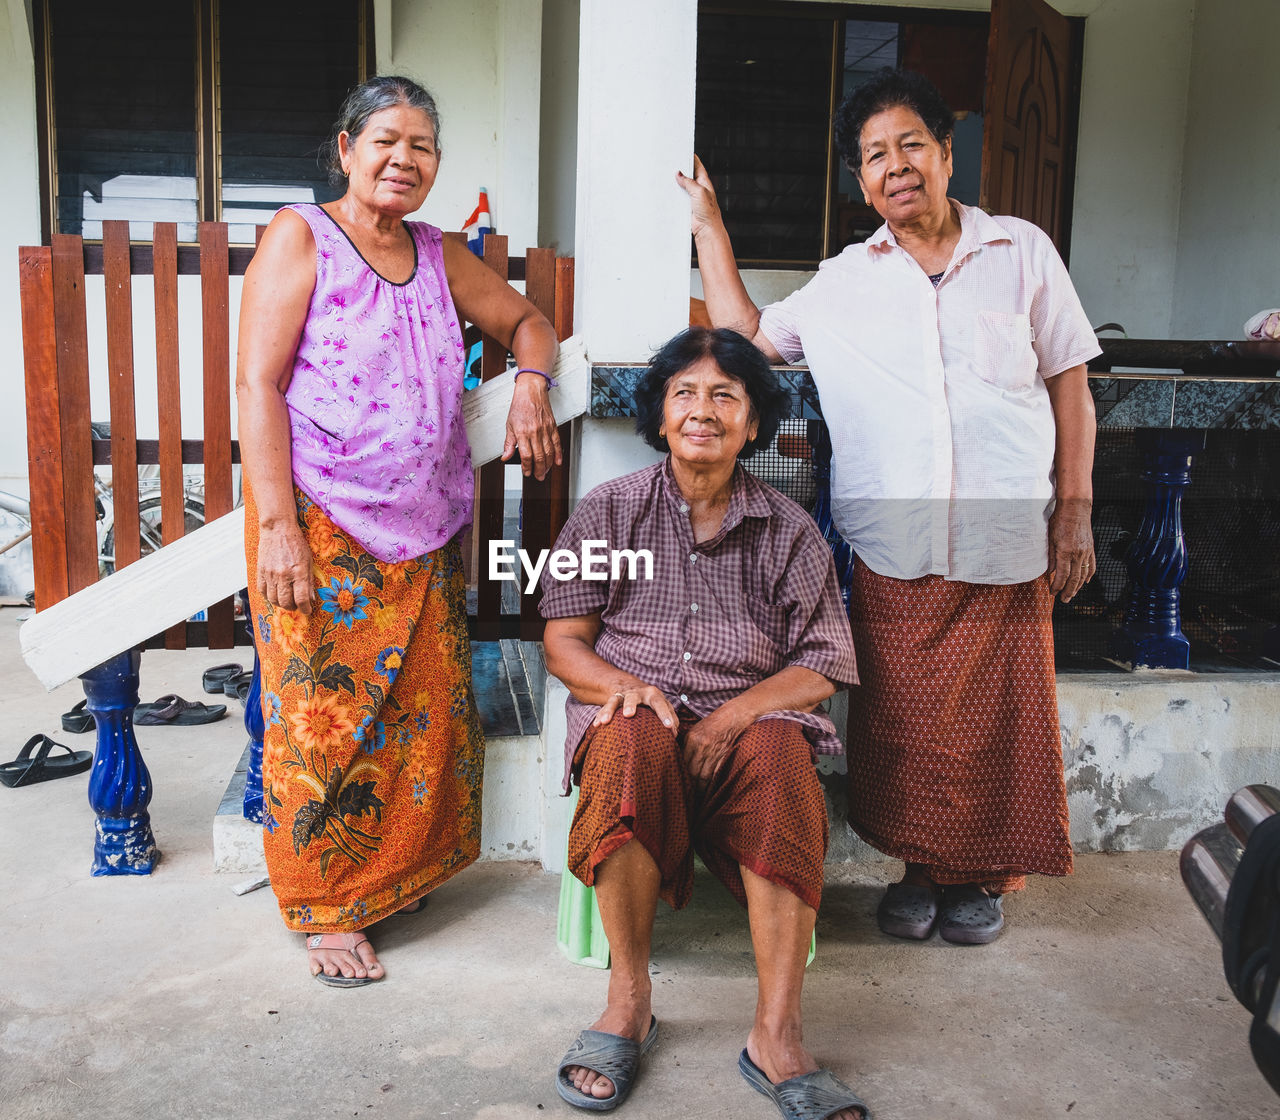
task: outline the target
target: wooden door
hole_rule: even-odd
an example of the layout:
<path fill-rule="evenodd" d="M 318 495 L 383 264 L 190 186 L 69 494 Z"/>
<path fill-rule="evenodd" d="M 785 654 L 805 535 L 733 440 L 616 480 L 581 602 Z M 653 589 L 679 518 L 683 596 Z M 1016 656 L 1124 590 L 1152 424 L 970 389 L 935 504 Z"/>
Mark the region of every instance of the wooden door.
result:
<path fill-rule="evenodd" d="M 1036 223 L 1050 235 L 1065 261 L 1068 255 L 1075 158 L 1075 135 L 1078 116 L 1081 46 L 1080 25 L 1067 19 L 1041 0 L 992 0 L 987 66 L 982 173 L 981 204 L 996 213 L 1020 217 Z"/>

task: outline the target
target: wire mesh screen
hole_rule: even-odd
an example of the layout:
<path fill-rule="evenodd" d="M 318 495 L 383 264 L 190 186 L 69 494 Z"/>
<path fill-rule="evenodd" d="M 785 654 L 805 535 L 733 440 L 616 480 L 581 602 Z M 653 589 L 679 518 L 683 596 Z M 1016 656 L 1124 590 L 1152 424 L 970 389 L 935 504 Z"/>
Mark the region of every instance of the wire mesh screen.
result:
<path fill-rule="evenodd" d="M 768 447 L 759 450 L 742 464 L 748 471 L 780 491 L 812 514 L 816 498 L 816 485 L 813 472 L 812 451 L 817 445 L 820 421 L 799 419 L 782 420 L 777 435 Z"/>
<path fill-rule="evenodd" d="M 1195 455 L 1181 509 L 1190 569 L 1182 589 L 1182 627 L 1190 642 L 1193 667 L 1202 670 L 1242 668 L 1275 669 L 1280 654 L 1280 432 L 1209 431 L 1202 451 Z M 1099 429 L 1095 459 L 1093 529 L 1099 568 L 1095 577 L 1070 604 L 1056 604 L 1053 617 L 1058 668 L 1097 669 L 1111 665 L 1113 633 L 1122 625 L 1130 583 L 1124 561 L 1142 523 L 1147 488 L 1132 429 Z M 746 468 L 813 513 L 816 494 L 811 450 L 818 446 L 821 420 L 786 420 L 772 444 L 745 462 Z"/>

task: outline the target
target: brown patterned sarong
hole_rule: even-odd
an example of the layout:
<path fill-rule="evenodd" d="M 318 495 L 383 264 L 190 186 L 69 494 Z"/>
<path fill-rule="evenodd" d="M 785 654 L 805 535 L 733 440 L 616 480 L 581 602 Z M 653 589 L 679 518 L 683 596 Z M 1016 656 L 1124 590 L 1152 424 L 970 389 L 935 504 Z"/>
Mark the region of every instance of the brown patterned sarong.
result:
<path fill-rule="evenodd" d="M 268 605 L 255 587 L 259 518 L 251 495 L 246 490 L 246 549 L 263 691 L 265 852 L 272 886 L 287 927 L 312 933 L 361 929 L 417 899 L 474 861 L 479 853 L 484 742 L 473 700 L 461 557 L 456 540 L 411 562 L 385 563 L 374 558 L 298 490 L 299 519 L 311 546 L 318 599 L 310 616 Z"/>
<path fill-rule="evenodd" d="M 1020 889 L 1026 873 L 1070 874 L 1072 861 L 1057 708 L 1051 620 L 1052 600 L 1047 577 L 1015 585 L 976 585 L 929 576 L 909 581 L 878 575 L 858 561 L 852 582 L 851 621 L 862 684 L 850 692 L 848 760 L 850 822 L 858 834 L 880 851 L 924 868 L 939 884 L 980 882 L 999 892 Z"/>
<path fill-rule="evenodd" d="M 653 858 L 661 873 L 660 897 L 676 910 L 686 906 L 693 894 L 693 851 L 744 907 L 747 903 L 740 866 L 788 890 L 816 910 L 821 897 L 827 834 L 825 799 L 815 770 L 813 751 L 799 723 L 781 718 L 756 722 L 741 735 L 711 782 L 701 789 L 692 783 L 678 739 L 648 707 L 640 707 L 633 718 L 617 715 L 607 724 L 589 729 L 574 757 L 574 772 L 581 790 L 569 837 L 568 867 L 588 887 L 594 884 L 595 867 L 634 837 Z M 681 710 L 680 739 L 698 718 Z"/>

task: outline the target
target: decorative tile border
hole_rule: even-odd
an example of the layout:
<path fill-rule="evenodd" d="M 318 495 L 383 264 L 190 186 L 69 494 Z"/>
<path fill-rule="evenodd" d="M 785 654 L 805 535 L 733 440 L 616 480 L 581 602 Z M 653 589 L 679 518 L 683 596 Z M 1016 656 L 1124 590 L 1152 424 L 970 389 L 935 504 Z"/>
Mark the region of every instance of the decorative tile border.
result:
<path fill-rule="evenodd" d="M 1099 426 L 1113 428 L 1182 428 L 1256 430 L 1280 430 L 1280 381 L 1237 381 L 1214 377 L 1200 378 L 1176 371 L 1138 377 L 1089 374 Z M 646 367 L 642 365 L 593 365 L 588 415 L 594 418 L 634 417 L 634 390 Z M 792 397 L 793 415 L 802 419 L 822 418 L 817 393 L 806 367 L 774 367 L 780 382 Z"/>
<path fill-rule="evenodd" d="M 613 366 L 596 364 L 592 368 L 588 415 L 594 418 L 622 418 L 635 416 L 634 395 L 636 386 L 647 367 L 642 365 Z M 792 417 L 799 419 L 822 419 L 816 391 L 806 367 L 774 367 L 781 387 L 787 390 L 792 400 Z"/>

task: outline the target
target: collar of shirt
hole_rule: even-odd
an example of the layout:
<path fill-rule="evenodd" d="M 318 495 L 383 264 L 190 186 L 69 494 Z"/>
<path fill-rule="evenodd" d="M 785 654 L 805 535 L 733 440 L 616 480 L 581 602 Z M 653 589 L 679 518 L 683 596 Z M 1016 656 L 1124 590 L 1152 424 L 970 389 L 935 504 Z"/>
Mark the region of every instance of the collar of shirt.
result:
<path fill-rule="evenodd" d="M 708 550 L 717 546 L 725 536 L 740 524 L 745 517 L 766 518 L 771 517 L 771 508 L 766 498 L 760 492 L 738 461 L 731 477 L 731 491 L 729 504 L 719 530 L 712 538 L 696 543 L 694 547 L 700 550 Z M 671 457 L 669 453 L 662 467 L 662 489 L 667 501 L 680 515 L 687 525 L 690 507 L 680 490 L 673 473 Z"/>
<path fill-rule="evenodd" d="M 959 217 L 961 224 L 961 235 L 953 254 L 951 265 L 957 264 L 984 245 L 1000 242 L 1013 242 L 1010 234 L 997 223 L 984 211 L 977 207 L 967 206 L 949 198 L 950 204 Z M 888 252 L 899 248 L 897 240 L 886 222 L 866 241 L 868 248 Z"/>

